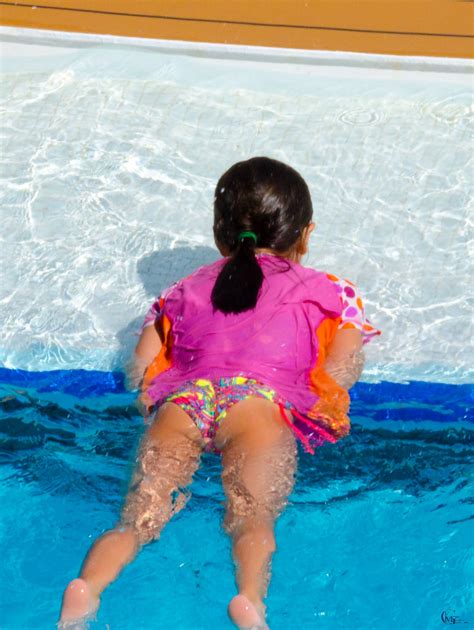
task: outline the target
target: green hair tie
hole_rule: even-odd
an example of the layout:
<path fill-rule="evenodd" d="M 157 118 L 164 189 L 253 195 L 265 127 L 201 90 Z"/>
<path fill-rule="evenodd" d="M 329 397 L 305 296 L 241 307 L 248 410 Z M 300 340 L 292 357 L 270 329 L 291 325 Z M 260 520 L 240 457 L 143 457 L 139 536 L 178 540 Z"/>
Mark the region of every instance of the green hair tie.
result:
<path fill-rule="evenodd" d="M 250 231 L 243 231 L 245 232 L 241 232 L 238 236 L 238 239 L 239 241 L 245 239 L 243 238 L 249 237 L 253 239 L 256 246 L 257 242 L 257 238 L 256 234 Z"/>

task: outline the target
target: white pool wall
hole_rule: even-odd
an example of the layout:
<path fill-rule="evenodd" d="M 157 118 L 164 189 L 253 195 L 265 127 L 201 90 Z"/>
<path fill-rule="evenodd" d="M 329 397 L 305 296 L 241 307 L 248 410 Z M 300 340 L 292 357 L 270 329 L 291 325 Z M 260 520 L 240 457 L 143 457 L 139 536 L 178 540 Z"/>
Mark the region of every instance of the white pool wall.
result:
<path fill-rule="evenodd" d="M 292 164 L 306 178 L 312 193 L 317 227 L 306 264 L 349 278 L 360 287 L 370 320 L 383 330 L 383 336 L 368 346 L 365 379 L 472 382 L 470 286 L 472 272 L 469 246 L 472 200 L 472 63 L 466 60 L 415 58 L 169 42 L 1 28 L 1 49 L 3 138 L 1 162 L 2 262 L 5 277 L 0 287 L 0 315 L 3 333 L 0 360 L 5 366 L 29 369 L 119 368 L 135 340 L 132 334 L 155 294 L 178 277 L 217 257 L 212 238 L 212 199 L 216 179 L 231 163 L 255 155 L 268 155 Z"/>

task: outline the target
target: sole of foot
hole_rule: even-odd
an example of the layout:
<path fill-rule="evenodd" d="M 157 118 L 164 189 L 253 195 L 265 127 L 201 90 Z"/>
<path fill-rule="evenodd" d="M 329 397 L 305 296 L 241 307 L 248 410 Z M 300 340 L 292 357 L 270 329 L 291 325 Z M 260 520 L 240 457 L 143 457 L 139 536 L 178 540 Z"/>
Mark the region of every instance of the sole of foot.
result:
<path fill-rule="evenodd" d="M 263 610 L 261 615 L 256 606 L 244 595 L 238 594 L 230 602 L 228 608 L 229 615 L 232 620 L 239 630 L 269 630 L 268 625 L 264 622 Z"/>
<path fill-rule="evenodd" d="M 66 588 L 64 592 L 61 611 L 60 619 L 57 626 L 58 630 L 81 630 L 87 627 L 87 622 L 92 619 L 99 605 L 99 600 L 93 597 L 89 586 L 85 580 L 78 578 L 71 581 Z"/>

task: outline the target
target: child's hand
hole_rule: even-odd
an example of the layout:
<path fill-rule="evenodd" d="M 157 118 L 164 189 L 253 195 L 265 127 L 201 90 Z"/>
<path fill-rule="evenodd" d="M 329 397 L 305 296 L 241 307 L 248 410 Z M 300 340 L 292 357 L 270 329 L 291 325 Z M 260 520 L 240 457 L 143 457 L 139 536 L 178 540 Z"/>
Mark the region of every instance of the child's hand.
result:
<path fill-rule="evenodd" d="M 347 414 L 349 405 L 346 399 L 337 400 L 329 400 L 320 399 L 312 409 L 311 414 L 315 419 L 318 419 L 331 434 L 338 439 L 344 437 L 350 433 L 350 421 Z M 349 397 L 346 392 L 347 399 Z"/>
<path fill-rule="evenodd" d="M 152 401 L 146 392 L 142 391 L 135 401 L 135 404 L 141 415 L 146 416 L 148 415 L 148 410 L 153 405 Z"/>
<path fill-rule="evenodd" d="M 126 366 L 126 386 L 128 390 L 132 391 L 140 388 L 146 371 L 148 367 L 159 354 L 161 347 L 161 341 L 157 331 L 154 326 L 148 326 L 142 331 L 139 341 L 131 358 Z"/>
<path fill-rule="evenodd" d="M 135 404 L 141 414 L 144 416 L 148 415 L 148 410 L 154 404 L 144 389 L 144 380 L 147 369 L 159 353 L 161 348 L 161 340 L 155 327 L 150 325 L 143 330 L 133 356 L 126 367 L 126 387 L 131 391 L 139 389 L 140 393 L 136 400 Z"/>
<path fill-rule="evenodd" d="M 147 366 L 145 362 L 138 357 L 134 355 L 132 359 L 126 364 L 125 369 L 125 386 L 128 391 L 135 391 L 140 388 L 143 377 L 145 371 Z"/>
<path fill-rule="evenodd" d="M 319 419 L 326 429 L 337 438 L 341 438 L 347 435 L 350 431 L 350 421 L 348 415 L 350 402 L 350 398 L 348 393 L 324 368 L 320 368 L 313 376 L 313 384 L 319 399 L 311 410 L 311 417 Z"/>

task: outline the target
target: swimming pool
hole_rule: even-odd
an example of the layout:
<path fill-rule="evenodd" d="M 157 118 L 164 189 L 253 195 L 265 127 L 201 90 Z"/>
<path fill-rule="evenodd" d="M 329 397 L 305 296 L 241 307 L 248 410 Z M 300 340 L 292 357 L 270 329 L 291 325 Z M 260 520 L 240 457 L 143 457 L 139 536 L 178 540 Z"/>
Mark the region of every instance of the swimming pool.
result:
<path fill-rule="evenodd" d="M 74 575 L 91 540 L 114 523 L 142 425 L 117 373 L 135 339 L 133 334 L 150 301 L 164 287 L 196 266 L 216 259 L 211 236 L 212 193 L 217 176 L 235 160 L 263 153 L 295 165 L 310 182 L 318 228 L 306 263 L 354 279 L 366 298 L 368 314 L 385 334 L 369 348 L 365 382 L 354 388 L 353 435 L 336 446 L 325 446 L 314 459 L 302 453 L 297 487 L 277 528 L 278 544 L 268 602 L 271 628 L 443 628 L 441 614 L 450 610 L 474 626 L 474 603 L 469 587 L 474 562 L 469 550 L 472 460 L 472 368 L 467 338 L 470 330 L 468 232 L 471 193 L 471 77 L 468 63 L 454 60 L 395 60 L 367 55 L 303 54 L 212 46 L 126 46 L 116 38 L 60 38 L 3 28 L 2 97 L 5 118 L 2 165 L 2 257 L 9 272 L 0 288 L 2 385 L 3 529 L 1 582 L 5 587 L 1 628 L 47 628 L 55 621 L 61 588 Z M 229 628 L 224 605 L 234 592 L 229 544 L 219 526 L 223 510 L 219 459 L 207 455 L 194 483 L 190 504 L 105 594 L 96 627 Z M 216 532 L 212 545 L 194 543 L 208 526 Z"/>

